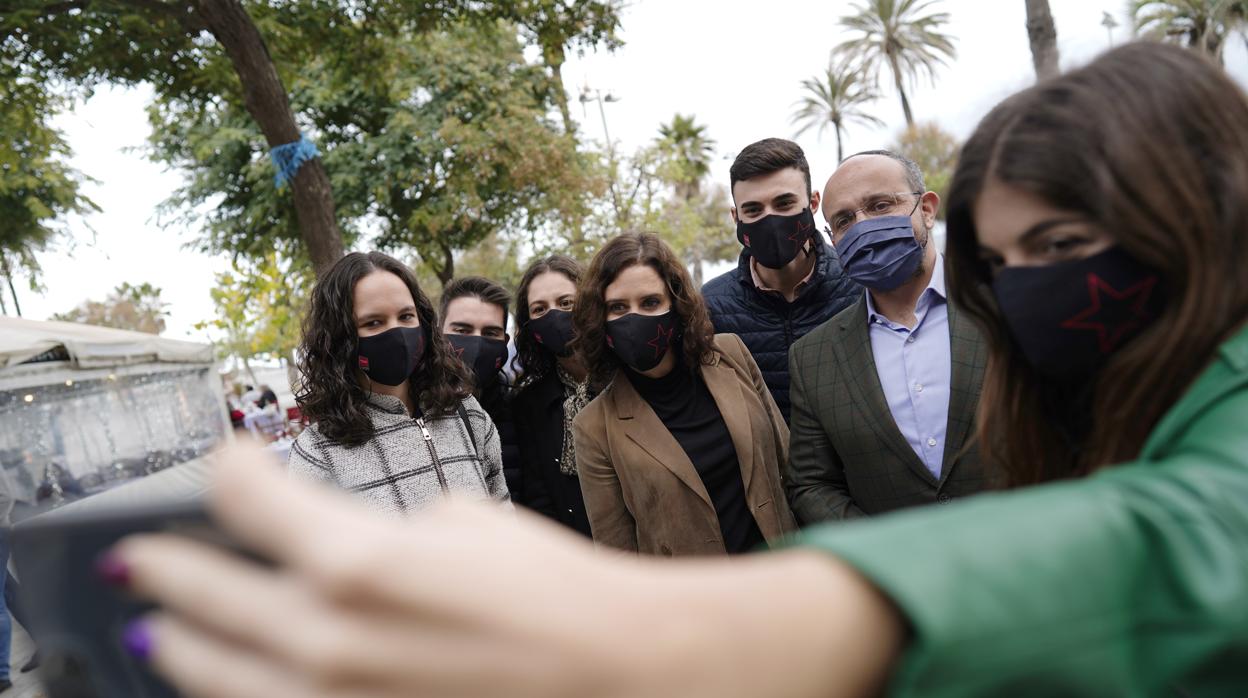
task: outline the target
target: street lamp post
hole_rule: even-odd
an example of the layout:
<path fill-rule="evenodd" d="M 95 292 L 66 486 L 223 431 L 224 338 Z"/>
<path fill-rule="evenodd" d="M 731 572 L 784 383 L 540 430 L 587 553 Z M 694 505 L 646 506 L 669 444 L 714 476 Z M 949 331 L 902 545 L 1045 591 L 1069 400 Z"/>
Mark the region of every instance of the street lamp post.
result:
<path fill-rule="evenodd" d="M 1101 23 L 1102 26 L 1106 27 L 1109 46 L 1113 47 L 1113 39 L 1112 35 L 1113 29 L 1117 27 L 1118 23 L 1108 11 L 1104 11 Z"/>
<path fill-rule="evenodd" d="M 623 209 L 616 185 L 617 169 L 614 146 L 609 134 L 604 104 L 618 102 L 619 98 L 609 92 L 605 94 L 599 89 L 594 89 L 584 86 L 578 98 L 583 107 L 590 101 L 597 101 L 606 144 L 610 174 L 608 182 L 613 206 L 616 216 L 617 224 L 621 223 L 623 218 Z"/>

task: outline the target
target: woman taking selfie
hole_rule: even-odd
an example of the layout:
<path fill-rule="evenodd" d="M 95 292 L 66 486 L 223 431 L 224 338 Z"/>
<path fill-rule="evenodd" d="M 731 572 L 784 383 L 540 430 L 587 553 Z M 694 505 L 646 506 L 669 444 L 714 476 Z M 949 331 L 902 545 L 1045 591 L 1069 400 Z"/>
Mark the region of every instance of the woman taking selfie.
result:
<path fill-rule="evenodd" d="M 512 522 L 483 506 L 450 506 L 405 526 L 355 512 L 328 493 L 281 482 L 244 455 L 222 468 L 213 508 L 226 528 L 287 567 L 277 574 L 170 536 L 128 541 L 118 550 L 137 592 L 167 607 L 143 629 L 156 669 L 196 695 L 269 696 L 260 687 L 367 687 L 368 695 L 561 696 L 808 696 L 889 694 L 935 696 L 1066 695 L 1239 695 L 1248 679 L 1248 286 L 1248 103 L 1239 87 L 1209 60 L 1179 48 L 1138 42 L 1113 50 L 1084 68 L 1031 87 L 998 105 L 975 130 L 962 152 L 949 196 L 949 289 L 984 326 L 992 346 L 979 423 L 980 444 L 1008 469 L 1017 488 L 948 505 L 805 530 L 792 550 L 725 561 L 656 562 L 598 555 L 529 521 Z M 382 585 L 347 584 L 335 547 L 357 539 L 402 555 Z M 314 653 L 301 644 L 298 627 L 353 627 L 366 638 L 383 606 L 389 646 L 408 648 L 405 661 L 380 662 L 349 635 L 333 632 Z M 321 589 L 304 603 L 295 628 L 258 596 Z M 511 659 L 510 670 L 483 673 L 458 657 L 478 648 Z M 337 672 L 319 671 L 314 659 L 354 651 Z M 492 581 L 485 590 L 447 591 L 474 579 Z M 244 633 L 220 620 L 226 612 L 251 623 Z M 248 679 L 218 680 L 246 669 Z M 549 590 L 538 605 L 530 589 Z"/>
<path fill-rule="evenodd" d="M 783 491 L 780 474 L 787 461 L 788 429 L 748 350 L 736 335 L 714 335 L 705 306 L 683 263 L 656 234 L 624 234 L 609 241 L 595 257 L 579 290 L 574 317 L 577 349 L 586 362 L 592 384 L 604 390 L 577 418 L 574 425 L 581 483 L 595 542 L 618 549 L 664 555 L 743 553 L 775 540 L 795 527 Z"/>
<path fill-rule="evenodd" d="M 572 310 L 575 302 L 576 286 L 583 272 L 581 265 L 566 255 L 554 255 L 535 262 L 527 269 L 517 290 L 516 316 L 519 329 L 515 340 L 521 373 L 512 411 L 519 444 L 523 489 L 519 498 L 524 505 L 587 536 L 591 533 L 577 473 L 577 459 L 572 433 L 572 421 L 593 397 L 582 361 L 572 351 Z"/>
<path fill-rule="evenodd" d="M 471 394 L 471 380 L 445 340 L 431 304 L 406 266 L 381 252 L 347 254 L 315 284 L 299 353 L 303 382 L 297 398 L 304 417 L 312 424 L 295 441 L 289 457 L 290 472 L 301 477 L 328 482 L 363 497 L 378 511 L 401 514 L 419 510 L 450 493 L 473 498 L 508 502 L 497 429 Z"/>

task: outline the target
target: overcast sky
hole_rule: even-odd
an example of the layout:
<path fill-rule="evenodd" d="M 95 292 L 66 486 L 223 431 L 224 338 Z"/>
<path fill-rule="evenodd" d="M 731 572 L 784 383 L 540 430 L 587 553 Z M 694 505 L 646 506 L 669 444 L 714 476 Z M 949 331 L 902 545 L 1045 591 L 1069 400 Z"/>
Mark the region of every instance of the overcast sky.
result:
<path fill-rule="evenodd" d="M 726 184 L 732 156 L 744 145 L 768 136 L 794 137 L 790 114 L 801 95 L 800 82 L 825 68 L 830 50 L 842 37 L 836 21 L 852 9 L 847 1 L 818 2 L 735 0 L 631 0 L 622 17 L 624 46 L 616 52 L 572 56 L 563 70 L 574 113 L 587 137 L 602 140 L 603 127 L 595 102 L 582 106 L 575 98 L 584 84 L 620 99 L 605 106 L 607 127 L 623 153 L 654 139 L 659 124 L 678 113 L 694 115 L 717 144 L 712 178 Z M 141 88 L 129 90 L 100 89 L 91 100 L 56 119 L 74 152 L 73 166 L 100 181 L 85 190 L 103 211 L 69 223 L 75 241 L 42 256 L 44 294 L 31 293 L 20 278 L 18 290 L 25 316 L 40 320 L 90 299 L 101 299 L 121 282 L 149 282 L 162 289 L 171 312 L 165 337 L 203 338 L 193 325 L 214 316 L 209 294 L 215 273 L 228 267 L 227 261 L 186 250 L 196 231 L 157 225 L 155 209 L 179 184 L 182 175 L 146 161 L 141 151 L 149 132 L 144 110 L 152 92 Z M 935 85 L 920 85 L 910 97 L 916 120 L 934 121 L 963 139 L 993 104 L 1034 81 L 1022 0 L 945 0 L 935 3 L 952 15 L 947 31 L 955 37 L 958 57 L 939 73 Z M 1051 0 L 1063 69 L 1083 64 L 1109 45 L 1102 12 L 1116 16 L 1115 43 L 1130 38 L 1123 0 Z M 897 96 L 888 89 L 871 110 L 887 124 L 878 130 L 855 126 L 847 133 L 846 152 L 887 146 L 904 122 Z M 829 131 L 817 138 L 813 130 L 796 139 L 806 151 L 818 188 L 830 173 L 835 161 L 835 136 Z M 1227 68 L 1248 86 L 1248 63 L 1242 39 L 1228 41 Z"/>

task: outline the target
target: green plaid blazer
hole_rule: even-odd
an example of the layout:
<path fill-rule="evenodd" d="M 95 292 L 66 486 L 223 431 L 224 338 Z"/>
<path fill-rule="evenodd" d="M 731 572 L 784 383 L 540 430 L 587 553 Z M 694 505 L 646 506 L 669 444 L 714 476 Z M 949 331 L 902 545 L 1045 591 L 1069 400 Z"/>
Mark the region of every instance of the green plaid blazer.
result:
<path fill-rule="evenodd" d="M 988 348 L 977 327 L 951 303 L 948 308 L 952 366 L 946 442 L 940 478 L 934 477 L 906 441 L 893 419 L 879 380 L 870 342 L 865 295 L 857 302 L 797 342 L 790 352 L 792 416 L 786 491 L 793 512 L 804 526 L 821 521 L 874 515 L 905 507 L 945 502 L 986 489 L 990 483 L 971 440 Z"/>

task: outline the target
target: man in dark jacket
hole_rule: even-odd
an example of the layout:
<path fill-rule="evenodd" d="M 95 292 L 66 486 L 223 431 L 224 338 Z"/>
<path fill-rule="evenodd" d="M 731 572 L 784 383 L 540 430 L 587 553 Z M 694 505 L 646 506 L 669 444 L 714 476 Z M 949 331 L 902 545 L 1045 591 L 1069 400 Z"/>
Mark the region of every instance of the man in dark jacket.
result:
<path fill-rule="evenodd" d="M 812 191 L 810 170 L 801 147 L 789 140 L 770 138 L 749 145 L 738 155 L 729 172 L 734 203 L 732 214 L 743 249 L 737 268 L 709 281 L 702 290 L 716 332 L 738 334 L 749 349 L 787 423 L 790 417 L 789 380 L 789 350 L 793 343 L 860 298 L 862 289 L 847 278 L 835 253 L 817 230 L 813 213 L 819 208 L 819 192 Z"/>

